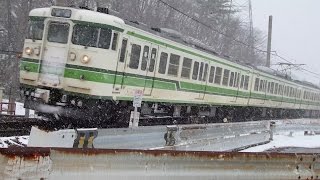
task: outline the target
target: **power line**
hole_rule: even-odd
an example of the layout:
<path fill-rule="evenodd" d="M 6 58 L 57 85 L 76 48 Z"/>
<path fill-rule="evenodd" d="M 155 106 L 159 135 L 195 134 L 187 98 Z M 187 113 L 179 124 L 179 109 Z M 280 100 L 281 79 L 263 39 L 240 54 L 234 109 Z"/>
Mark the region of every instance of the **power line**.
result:
<path fill-rule="evenodd" d="M 276 51 L 273 51 L 272 55 L 277 57 L 284 61 L 288 62 L 290 64 L 294 65 L 294 63 L 293 63 L 277 53 Z M 300 67 L 300 69 L 307 72 L 317 76 L 320 78 L 320 74 L 313 72 L 304 68 Z"/>
<path fill-rule="evenodd" d="M 255 47 L 248 44 L 231 36 L 228 35 L 216 29 L 211 26 L 206 24 L 207 23 L 204 23 L 198 19 L 189 15 L 185 13 L 173 6 L 162 0 L 158 0 L 158 2 L 160 2 L 165 5 L 178 12 L 183 15 L 200 24 L 214 31 L 215 32 L 224 36 L 231 39 L 231 40 L 243 45 L 244 45 L 250 48 L 257 50 L 257 51 L 266 53 L 266 51 Z"/>
<path fill-rule="evenodd" d="M 177 8 L 167 3 L 162 0 L 158 0 L 158 2 L 160 2 L 165 5 L 174 10 L 185 16 L 194 21 L 212 30 L 215 32 L 224 36 L 231 39 L 231 40 L 243 45 L 248 46 L 246 47 L 251 48 L 256 50 L 259 52 L 266 53 L 267 51 L 260 49 L 256 47 L 250 45 L 244 42 L 226 34 L 210 26 L 196 18 L 189 15 L 183 12 Z M 295 64 L 285 58 L 279 55 L 276 51 L 272 51 L 272 54 L 270 55 L 278 57 L 283 60 L 291 64 Z M 320 74 L 315 73 L 304 68 L 300 68 L 303 70 L 319 77 L 320 77 Z"/>

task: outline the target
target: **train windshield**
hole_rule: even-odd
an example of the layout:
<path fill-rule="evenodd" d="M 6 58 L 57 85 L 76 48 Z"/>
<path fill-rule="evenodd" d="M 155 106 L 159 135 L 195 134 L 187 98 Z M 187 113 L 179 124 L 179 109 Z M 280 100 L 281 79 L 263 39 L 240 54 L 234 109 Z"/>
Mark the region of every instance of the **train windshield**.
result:
<path fill-rule="evenodd" d="M 27 38 L 29 39 L 38 40 L 42 40 L 44 28 L 44 21 L 29 21 L 29 25 Z"/>
<path fill-rule="evenodd" d="M 98 35 L 98 28 L 88 26 L 84 26 L 76 25 L 75 24 L 74 29 L 72 41 L 73 44 L 80 45 L 88 47 L 96 47 L 97 43 Z"/>
<path fill-rule="evenodd" d="M 70 25 L 67 23 L 55 22 L 51 22 L 49 26 L 48 35 L 47 39 L 49 42 L 53 42 L 57 43 L 66 44 L 68 41 L 69 33 L 69 29 Z"/>
<path fill-rule="evenodd" d="M 72 39 L 72 43 L 76 45 L 81 45 L 87 47 L 94 47 L 106 49 L 109 49 L 111 42 L 112 30 L 107 28 L 101 28 L 88 26 L 80 25 L 75 25 Z"/>

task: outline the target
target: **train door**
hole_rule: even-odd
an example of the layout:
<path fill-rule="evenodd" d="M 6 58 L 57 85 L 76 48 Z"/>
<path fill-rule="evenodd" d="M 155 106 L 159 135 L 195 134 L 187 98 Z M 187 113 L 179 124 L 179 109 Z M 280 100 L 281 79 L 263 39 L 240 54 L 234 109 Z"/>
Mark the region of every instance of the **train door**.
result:
<path fill-rule="evenodd" d="M 113 93 L 120 93 L 120 90 L 123 89 L 124 78 L 125 76 L 126 66 L 128 53 L 128 39 L 127 37 L 123 37 L 120 52 L 119 50 L 118 60 L 117 62 L 115 75 L 113 89 Z"/>
<path fill-rule="evenodd" d="M 40 66 L 38 80 L 39 84 L 46 86 L 49 86 L 57 88 L 62 88 L 65 67 L 68 56 L 69 47 L 70 43 L 69 40 L 72 33 L 71 29 L 72 26 L 70 22 L 66 21 L 64 22 L 46 21 L 45 23 L 47 27 L 47 32 L 45 32 L 46 36 L 44 39 L 41 56 Z"/>
<path fill-rule="evenodd" d="M 148 42 L 141 41 L 135 40 L 135 42 L 130 44 L 128 52 L 128 59 L 125 66 L 126 66 L 126 73 L 130 75 L 131 76 L 126 76 L 124 80 L 130 86 L 134 86 L 135 91 L 136 90 L 142 90 L 144 91 L 144 95 L 148 95 L 152 92 L 153 86 L 153 81 L 154 76 L 153 72 L 149 72 L 149 68 L 152 50 L 153 49 L 158 49 L 154 46 L 152 46 L 152 44 Z"/>
<path fill-rule="evenodd" d="M 236 103 L 239 95 L 240 87 L 240 82 L 241 72 L 235 72 L 234 82 L 233 87 L 237 88 L 236 89 L 236 93 L 235 96 L 234 96 L 232 101 L 230 102 Z"/>
<path fill-rule="evenodd" d="M 263 102 L 260 104 L 265 104 L 268 99 L 267 94 L 268 88 L 267 84 L 268 86 L 268 81 L 267 80 L 263 80 L 263 86 L 262 84 L 263 90 L 264 95 L 263 93 L 263 95 L 264 99 L 263 97 Z"/>
<path fill-rule="evenodd" d="M 151 44 L 149 51 L 149 53 L 147 59 L 147 64 L 145 72 L 146 73 L 145 76 L 144 93 L 145 96 L 151 96 L 154 87 L 155 71 L 156 73 L 155 66 L 157 64 L 157 60 L 159 48 L 159 46 Z M 143 67 L 144 65 L 144 63 L 146 62 L 142 62 Z"/>
<path fill-rule="evenodd" d="M 209 67 L 208 63 L 202 62 L 200 64 L 199 76 L 199 80 L 201 83 L 202 90 L 199 94 L 199 97 L 197 97 L 201 100 L 204 100 L 207 89 L 208 75 Z"/>

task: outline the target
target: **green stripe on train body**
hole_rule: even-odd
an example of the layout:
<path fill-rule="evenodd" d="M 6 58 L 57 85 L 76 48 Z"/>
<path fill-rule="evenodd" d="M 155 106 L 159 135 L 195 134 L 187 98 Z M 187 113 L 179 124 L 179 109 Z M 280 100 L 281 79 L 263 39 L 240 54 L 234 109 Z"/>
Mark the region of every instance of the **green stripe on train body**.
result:
<path fill-rule="evenodd" d="M 67 64 L 64 73 L 64 77 L 74 79 L 80 79 L 80 75 L 84 75 L 87 81 L 102 83 L 111 84 L 117 84 L 136 87 L 146 87 L 151 88 L 162 89 L 176 91 L 184 91 L 197 93 L 210 94 L 225 96 L 245 98 L 249 98 L 250 96 L 249 92 L 235 90 L 219 87 L 209 86 L 186 82 L 181 81 L 179 82 L 173 82 L 172 80 L 168 80 L 156 78 L 153 83 L 152 77 L 148 79 L 144 76 L 132 75 L 124 73 L 124 76 L 120 75 L 117 75 L 116 82 L 115 81 L 116 72 L 100 69 L 98 72 L 98 68 L 93 68 L 82 66 L 76 66 Z M 315 102 L 304 101 L 289 98 L 285 97 L 281 97 L 268 95 L 255 93 L 251 93 L 251 97 L 255 99 L 269 100 L 270 99 L 274 101 L 281 102 L 300 104 L 301 101 L 301 104 L 310 105 L 314 105 L 319 106 L 320 104 Z M 34 62 L 38 60 L 23 59 L 21 62 L 21 70 L 25 71 L 25 67 L 31 72 L 38 73 L 39 64 Z M 180 86 L 178 88 L 176 84 L 180 84 Z M 90 71 L 91 68 L 94 71 Z"/>

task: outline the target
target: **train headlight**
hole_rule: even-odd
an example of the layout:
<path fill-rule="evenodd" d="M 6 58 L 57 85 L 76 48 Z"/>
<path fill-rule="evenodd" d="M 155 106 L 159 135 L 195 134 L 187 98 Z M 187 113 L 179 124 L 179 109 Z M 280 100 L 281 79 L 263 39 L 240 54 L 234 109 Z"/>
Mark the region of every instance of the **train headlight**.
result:
<path fill-rule="evenodd" d="M 76 59 L 76 54 L 72 52 L 71 52 L 69 56 L 69 57 L 71 61 L 75 61 Z"/>
<path fill-rule="evenodd" d="M 85 64 L 89 63 L 90 59 L 90 57 L 86 55 L 82 56 L 81 62 Z"/>
<path fill-rule="evenodd" d="M 38 56 L 40 55 L 40 49 L 41 48 L 37 47 L 35 48 L 34 49 L 34 54 Z"/>
<path fill-rule="evenodd" d="M 33 53 L 33 49 L 29 47 L 26 47 L 25 49 L 25 53 L 28 55 L 32 55 Z"/>

